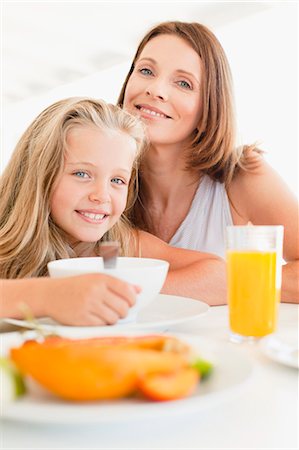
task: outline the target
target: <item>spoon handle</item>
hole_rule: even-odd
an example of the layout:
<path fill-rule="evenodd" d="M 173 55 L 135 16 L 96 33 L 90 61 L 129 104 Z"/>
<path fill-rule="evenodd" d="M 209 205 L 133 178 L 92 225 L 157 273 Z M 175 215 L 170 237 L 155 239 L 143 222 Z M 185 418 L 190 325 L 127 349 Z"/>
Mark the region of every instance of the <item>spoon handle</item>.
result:
<path fill-rule="evenodd" d="M 119 248 L 120 246 L 118 241 L 109 241 L 105 242 L 100 243 L 100 254 L 103 259 L 104 264 L 104 268 L 114 268 L 116 267 L 117 259 L 119 252 Z"/>

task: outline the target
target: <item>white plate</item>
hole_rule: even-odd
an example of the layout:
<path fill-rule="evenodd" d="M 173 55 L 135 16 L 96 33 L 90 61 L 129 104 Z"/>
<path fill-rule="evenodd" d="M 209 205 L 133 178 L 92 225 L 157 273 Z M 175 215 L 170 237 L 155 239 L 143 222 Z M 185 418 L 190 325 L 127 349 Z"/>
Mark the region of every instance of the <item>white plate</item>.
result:
<path fill-rule="evenodd" d="M 299 359 L 298 336 L 298 329 L 294 329 L 292 330 L 288 330 L 269 335 L 264 338 L 260 340 L 260 347 L 263 353 L 268 357 L 276 362 L 283 364 L 290 367 L 299 368 Z"/>
<path fill-rule="evenodd" d="M 159 418 L 205 410 L 218 404 L 222 401 L 231 399 L 232 393 L 238 393 L 250 377 L 252 370 L 252 364 L 240 349 L 229 343 L 223 343 L 195 336 L 171 333 L 191 345 L 200 356 L 213 362 L 214 369 L 210 377 L 200 383 L 196 392 L 190 397 L 180 400 L 165 402 L 152 402 L 141 399 L 130 399 L 90 403 L 69 403 L 61 400 L 41 389 L 31 384 L 26 395 L 18 400 L 2 407 L 1 416 L 4 419 L 41 423 L 78 424 L 90 423 L 115 423 L 155 418 Z M 7 354 L 9 348 L 20 344 L 24 338 L 33 338 L 34 331 L 26 332 L 22 335 L 18 333 L 7 333 L 0 336 L 2 343 L 2 354 Z M 141 333 L 131 332 L 122 334 L 136 335 Z"/>
<path fill-rule="evenodd" d="M 77 327 L 63 326 L 56 323 L 52 320 L 48 318 L 40 319 L 36 321 L 39 325 L 39 328 L 45 331 L 57 333 L 64 336 L 79 337 L 96 335 L 109 333 L 113 333 L 126 330 L 153 329 L 167 330 L 169 326 L 195 319 L 204 314 L 209 310 L 209 305 L 203 302 L 189 298 L 176 296 L 159 294 L 156 299 L 152 301 L 150 305 L 142 310 L 138 315 L 136 322 L 117 324 L 112 326 L 90 327 Z M 28 321 L 12 319 L 3 319 L 3 321 L 10 324 L 32 329 L 34 326 Z"/>

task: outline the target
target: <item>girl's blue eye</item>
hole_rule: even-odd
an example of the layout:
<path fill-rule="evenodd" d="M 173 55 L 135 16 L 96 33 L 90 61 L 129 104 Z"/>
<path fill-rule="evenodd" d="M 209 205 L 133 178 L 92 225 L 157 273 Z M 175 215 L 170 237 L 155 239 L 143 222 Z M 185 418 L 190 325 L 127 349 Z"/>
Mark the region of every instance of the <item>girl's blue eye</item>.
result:
<path fill-rule="evenodd" d="M 151 75 L 152 73 L 153 72 L 149 69 L 147 68 L 143 68 L 138 71 L 144 75 Z"/>
<path fill-rule="evenodd" d="M 112 177 L 111 182 L 116 184 L 119 185 L 123 185 L 126 183 L 121 179 L 116 177 L 114 178 L 113 179 Z"/>
<path fill-rule="evenodd" d="M 182 80 L 178 82 L 179 86 L 180 86 L 185 89 L 190 89 L 191 91 L 192 87 L 187 81 L 183 80 Z"/>
<path fill-rule="evenodd" d="M 74 175 L 80 178 L 89 178 L 88 174 L 86 172 L 82 171 L 76 171 L 78 172 L 74 172 Z"/>

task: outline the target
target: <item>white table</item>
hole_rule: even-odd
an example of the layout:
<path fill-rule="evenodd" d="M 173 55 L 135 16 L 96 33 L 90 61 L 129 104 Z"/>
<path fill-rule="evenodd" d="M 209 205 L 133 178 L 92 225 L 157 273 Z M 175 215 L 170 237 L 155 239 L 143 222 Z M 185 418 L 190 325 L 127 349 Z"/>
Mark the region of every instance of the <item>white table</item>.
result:
<path fill-rule="evenodd" d="M 239 348 L 254 362 L 254 369 L 249 382 L 244 384 L 242 389 L 227 399 L 202 411 L 182 416 L 167 417 L 136 424 L 130 423 L 87 425 L 41 425 L 18 422 L 1 421 L 0 449 L 82 449 L 152 449 L 292 449 L 298 448 L 298 370 L 274 362 L 266 357 L 256 345 L 242 344 Z M 228 340 L 227 306 L 209 308 L 209 313 L 191 322 L 170 328 L 171 332 L 191 333 L 209 337 L 220 343 Z M 280 304 L 279 330 L 298 327 L 298 305 Z"/>

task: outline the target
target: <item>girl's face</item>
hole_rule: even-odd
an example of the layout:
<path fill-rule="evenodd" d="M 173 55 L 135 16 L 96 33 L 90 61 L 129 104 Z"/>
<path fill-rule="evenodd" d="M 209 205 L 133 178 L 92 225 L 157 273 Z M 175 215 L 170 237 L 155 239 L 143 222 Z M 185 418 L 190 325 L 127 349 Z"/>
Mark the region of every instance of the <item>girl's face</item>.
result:
<path fill-rule="evenodd" d="M 96 242 L 117 222 L 125 208 L 133 161 L 136 154 L 136 141 L 125 133 L 114 131 L 105 132 L 94 127 L 83 126 L 71 129 L 67 136 L 67 147 L 65 158 L 64 170 L 53 190 L 50 203 L 51 215 L 55 223 L 68 234 L 70 244 L 81 242 Z"/>
<path fill-rule="evenodd" d="M 172 35 L 159 35 L 148 42 L 141 53 L 139 58 L 136 62 L 134 70 L 127 84 L 124 101 L 124 107 L 130 112 L 141 117 L 146 123 L 150 141 L 154 144 L 180 144 L 188 139 L 197 126 L 200 118 L 201 109 L 200 94 L 200 86 L 202 73 L 200 57 L 184 40 Z"/>

